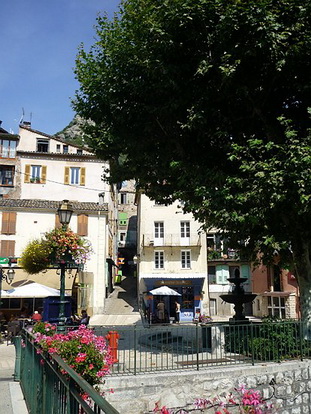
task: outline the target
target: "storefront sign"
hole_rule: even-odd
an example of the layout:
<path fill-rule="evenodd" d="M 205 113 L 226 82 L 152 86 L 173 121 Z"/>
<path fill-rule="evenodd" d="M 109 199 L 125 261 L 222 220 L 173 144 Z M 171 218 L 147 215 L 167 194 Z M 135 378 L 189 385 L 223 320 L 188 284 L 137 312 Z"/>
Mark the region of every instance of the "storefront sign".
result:
<path fill-rule="evenodd" d="M 187 279 L 179 280 L 168 279 L 164 280 L 156 281 L 155 284 L 156 286 L 160 286 L 164 285 L 169 286 L 191 286 L 192 284 L 192 280 Z"/>

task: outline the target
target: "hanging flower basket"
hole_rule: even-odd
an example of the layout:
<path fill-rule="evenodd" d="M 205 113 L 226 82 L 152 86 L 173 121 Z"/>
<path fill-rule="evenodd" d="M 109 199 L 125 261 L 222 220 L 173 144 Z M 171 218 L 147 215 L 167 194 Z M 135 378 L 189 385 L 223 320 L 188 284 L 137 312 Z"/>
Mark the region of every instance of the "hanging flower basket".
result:
<path fill-rule="evenodd" d="M 90 242 L 76 234 L 72 230 L 60 228 L 45 233 L 41 240 L 36 239 L 30 242 L 26 247 L 22 254 L 20 262 L 25 271 L 31 274 L 35 274 L 48 268 L 62 263 L 71 264 L 84 264 L 89 259 L 90 255 L 93 251 Z"/>

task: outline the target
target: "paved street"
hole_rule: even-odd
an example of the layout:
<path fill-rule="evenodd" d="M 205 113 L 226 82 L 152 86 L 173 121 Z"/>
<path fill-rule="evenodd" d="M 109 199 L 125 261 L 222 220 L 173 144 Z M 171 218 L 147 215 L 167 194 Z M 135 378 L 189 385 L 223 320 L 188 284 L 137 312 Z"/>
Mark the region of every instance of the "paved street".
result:
<path fill-rule="evenodd" d="M 0 410 L 0 414 L 27 414 L 28 412 L 22 393 L 19 382 L 15 382 L 14 379 L 15 353 L 15 348 L 13 344 L 6 345 L 6 342 L 0 345 Z"/>
<path fill-rule="evenodd" d="M 106 300 L 105 310 L 105 314 L 91 317 L 90 324 L 92 326 L 99 325 L 103 326 L 108 325 L 134 325 L 132 324 L 141 325 L 142 323 L 140 314 L 138 310 L 136 291 L 137 285 L 137 279 L 130 276 L 123 276 L 121 284 L 114 286 L 114 290 Z"/>

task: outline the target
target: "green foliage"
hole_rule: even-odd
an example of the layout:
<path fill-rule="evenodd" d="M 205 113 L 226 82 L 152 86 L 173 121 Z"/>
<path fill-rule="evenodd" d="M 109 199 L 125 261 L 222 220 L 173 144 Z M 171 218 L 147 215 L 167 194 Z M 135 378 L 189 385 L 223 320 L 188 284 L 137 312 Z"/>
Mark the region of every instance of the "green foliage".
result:
<path fill-rule="evenodd" d="M 279 2 L 268 0 L 232 1 L 222 0 L 128 0 L 121 3 L 119 14 L 111 21 L 104 17 L 98 17 L 96 32 L 98 39 L 89 52 L 81 48 L 77 57 L 75 74 L 81 86 L 74 102 L 74 107 L 80 116 L 91 121 L 85 130 L 91 146 L 101 158 L 113 160 L 109 179 L 113 181 L 135 178 L 138 185 L 148 196 L 164 203 L 183 199 L 185 208 L 208 227 L 215 227 L 225 232 L 232 248 L 241 248 L 241 240 L 247 240 L 243 255 L 256 257 L 260 250 L 262 259 L 273 261 L 277 252 L 281 257 L 283 266 L 295 265 L 298 280 L 311 282 L 311 268 L 306 259 L 311 253 L 311 138 L 310 133 L 311 81 L 311 0 L 286 0 Z"/>
<path fill-rule="evenodd" d="M 296 358 L 301 355 L 302 350 L 308 349 L 308 343 L 303 339 L 300 331 L 301 325 L 299 322 L 291 320 L 281 320 L 277 318 L 268 317 L 263 319 L 262 324 L 233 327 L 228 328 L 226 332 L 225 343 L 225 347 L 226 351 L 254 357 L 255 360 L 268 361 L 278 361 L 290 358 Z"/>
<path fill-rule="evenodd" d="M 41 241 L 36 239 L 32 241 L 27 245 L 22 254 L 20 260 L 20 265 L 30 274 L 34 274 L 38 273 L 43 270 L 46 269 L 49 264 L 49 256 L 51 252 L 50 247 Z"/>
<path fill-rule="evenodd" d="M 50 266 L 59 263 L 63 260 L 69 261 L 73 261 L 79 264 L 85 263 L 89 259 L 90 255 L 93 251 L 90 242 L 80 236 L 69 229 L 56 228 L 48 232 L 46 232 L 41 240 L 34 240 L 28 243 L 21 255 L 20 264 L 28 274 L 35 274 L 46 269 Z"/>

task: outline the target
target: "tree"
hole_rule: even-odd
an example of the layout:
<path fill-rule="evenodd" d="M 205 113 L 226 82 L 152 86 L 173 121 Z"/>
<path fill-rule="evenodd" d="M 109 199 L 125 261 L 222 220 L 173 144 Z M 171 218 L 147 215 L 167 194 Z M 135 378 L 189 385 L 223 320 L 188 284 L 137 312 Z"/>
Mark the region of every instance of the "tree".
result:
<path fill-rule="evenodd" d="M 91 145 L 100 157 L 113 160 L 109 179 L 116 181 L 135 177 L 139 186 L 151 197 L 166 203 L 179 199 L 185 201 L 185 208 L 207 226 L 214 226 L 224 231 L 232 243 L 247 239 L 247 249 L 255 253 L 261 251 L 263 259 L 274 258 L 276 253 L 285 261 L 294 265 L 300 288 L 303 317 L 311 323 L 311 144 L 310 129 L 311 67 L 311 0 L 162 0 L 128 0 L 121 4 L 119 14 L 110 22 L 105 16 L 97 18 L 97 32 L 98 40 L 88 53 L 81 47 L 76 61 L 76 76 L 81 85 L 74 102 L 74 109 L 85 119 L 91 120 L 87 130 Z"/>

